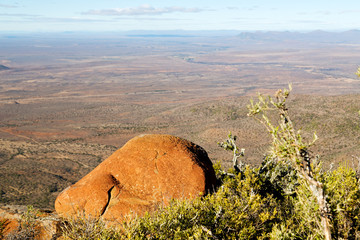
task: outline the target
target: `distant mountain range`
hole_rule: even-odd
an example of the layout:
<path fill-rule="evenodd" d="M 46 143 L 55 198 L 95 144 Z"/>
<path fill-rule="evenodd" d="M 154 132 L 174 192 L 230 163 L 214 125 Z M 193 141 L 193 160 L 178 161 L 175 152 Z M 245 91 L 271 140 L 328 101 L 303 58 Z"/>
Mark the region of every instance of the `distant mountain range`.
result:
<path fill-rule="evenodd" d="M 215 37 L 236 38 L 239 40 L 250 43 L 250 42 L 275 43 L 314 43 L 316 44 L 321 43 L 342 44 L 340 43 L 349 44 L 360 44 L 360 30 L 352 30 L 340 32 L 331 32 L 319 30 L 308 32 L 286 31 L 215 31 L 187 31 L 179 30 L 177 31 L 131 31 L 124 33 L 128 37 L 155 38 L 164 38 L 205 37 Z"/>
<path fill-rule="evenodd" d="M 297 42 L 320 43 L 360 43 L 360 30 L 352 30 L 340 32 L 331 32 L 319 30 L 308 32 L 286 31 L 192 31 L 178 30 L 176 31 L 131 31 L 124 33 L 128 37 L 141 37 L 145 38 L 154 37 L 162 38 L 177 37 L 235 37 L 240 39 L 244 41 L 248 41 L 271 42 Z"/>
<path fill-rule="evenodd" d="M 55 35 L 58 39 L 67 38 L 99 38 L 99 37 L 108 39 L 109 38 L 125 37 L 136 38 L 172 38 L 209 37 L 235 37 L 244 41 L 279 42 L 287 41 L 300 42 L 298 41 L 317 43 L 360 43 L 360 30 L 352 30 L 340 32 L 333 32 L 318 30 L 309 32 L 289 31 L 252 31 L 230 30 L 216 30 L 212 31 L 208 30 L 199 30 L 195 31 L 187 30 L 166 30 L 162 31 L 152 30 L 135 30 L 131 31 L 107 32 L 69 32 L 47 33 L 21 33 L 15 34 L 0 31 L 0 40 L 3 39 L 30 38 L 53 39 Z M 0 65 L 0 70 L 4 68 L 5 66 Z"/>
<path fill-rule="evenodd" d="M 265 32 L 266 31 L 250 32 L 242 32 L 237 36 L 243 40 L 262 41 L 298 41 L 322 43 L 360 43 L 360 30 L 352 30 L 341 32 L 329 32 L 319 30 L 315 31 L 303 33 L 301 32 L 279 31 L 279 32 L 275 31 L 271 31 Z"/>

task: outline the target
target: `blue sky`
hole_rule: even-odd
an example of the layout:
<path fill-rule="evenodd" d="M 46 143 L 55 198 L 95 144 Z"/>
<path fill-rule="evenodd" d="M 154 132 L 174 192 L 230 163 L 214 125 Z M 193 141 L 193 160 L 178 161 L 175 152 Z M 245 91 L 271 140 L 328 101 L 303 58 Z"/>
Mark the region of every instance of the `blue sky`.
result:
<path fill-rule="evenodd" d="M 360 0 L 295 0 L 246 0 L 183 0 L 179 1 L 167 0 L 144 1 L 139 0 L 27 0 L 0 0 L 0 31 L 31 31 L 40 32 L 67 31 L 112 31 L 145 30 L 242 30 L 250 31 L 261 30 L 283 30 L 298 31 L 322 30 L 339 31 L 353 29 L 360 29 Z"/>

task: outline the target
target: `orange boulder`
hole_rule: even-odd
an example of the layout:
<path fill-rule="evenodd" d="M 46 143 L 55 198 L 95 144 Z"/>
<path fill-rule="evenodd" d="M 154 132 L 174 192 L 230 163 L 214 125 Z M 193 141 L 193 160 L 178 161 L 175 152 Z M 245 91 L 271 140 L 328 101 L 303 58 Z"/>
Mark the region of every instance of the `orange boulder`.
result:
<path fill-rule="evenodd" d="M 216 182 L 216 178 L 212 164 L 204 149 L 184 139 L 168 135 L 143 135 L 132 139 L 103 162 L 87 175 L 77 182 L 60 193 L 55 202 L 55 208 L 58 214 L 65 217 L 77 216 L 81 214 L 90 215 L 97 218 L 101 217 L 105 220 L 111 221 L 120 220 L 127 214 L 134 212 L 140 215 L 146 211 L 150 211 L 160 204 L 167 203 L 173 198 L 192 198 L 213 190 Z"/>

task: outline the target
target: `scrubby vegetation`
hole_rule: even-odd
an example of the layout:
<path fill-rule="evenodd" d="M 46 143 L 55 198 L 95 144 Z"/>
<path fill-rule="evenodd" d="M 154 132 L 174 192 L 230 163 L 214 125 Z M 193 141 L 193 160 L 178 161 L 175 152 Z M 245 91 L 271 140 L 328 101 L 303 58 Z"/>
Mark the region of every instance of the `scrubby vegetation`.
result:
<path fill-rule="evenodd" d="M 311 141 L 305 141 L 300 131 L 296 130 L 289 115 L 286 102 L 291 90 L 285 89 L 277 92 L 275 98 L 259 96 L 259 102 L 252 102 L 248 107 L 250 116 L 256 119 L 265 126 L 272 138 L 272 143 L 269 150 L 265 155 L 260 166 L 252 166 L 240 160 L 244 155 L 244 150 L 236 146 L 236 137 L 232 135 L 219 145 L 233 153 L 233 168 L 225 172 L 219 164 L 215 164 L 219 184 L 216 193 L 192 200 L 173 200 L 169 206 L 160 207 L 156 212 L 148 213 L 142 217 L 132 218 L 119 225 L 117 229 L 111 228 L 106 228 L 106 224 L 100 221 L 86 218 L 79 218 L 67 221 L 63 226 L 63 235 L 65 239 L 333 239 L 360 239 L 360 177 L 358 169 L 359 165 L 359 158 L 355 157 L 347 162 L 325 171 L 319 158 L 310 151 L 317 138 L 315 134 Z"/>
<path fill-rule="evenodd" d="M 40 233 L 39 223 L 36 220 L 38 216 L 38 212 L 31 206 L 28 206 L 28 208 L 26 212 L 22 215 L 18 226 L 16 230 L 8 235 L 6 239 L 11 240 L 17 240 L 32 239 L 36 239 L 36 238 Z"/>
<path fill-rule="evenodd" d="M 83 240 L 94 239 L 98 240 L 113 239 L 121 239 L 123 238 L 120 232 L 113 228 L 108 226 L 102 221 L 99 219 L 92 218 L 91 216 L 86 216 L 82 214 L 77 217 L 72 218 L 64 220 L 61 225 L 62 235 L 63 239 L 68 240 L 74 239 L 79 240 Z"/>

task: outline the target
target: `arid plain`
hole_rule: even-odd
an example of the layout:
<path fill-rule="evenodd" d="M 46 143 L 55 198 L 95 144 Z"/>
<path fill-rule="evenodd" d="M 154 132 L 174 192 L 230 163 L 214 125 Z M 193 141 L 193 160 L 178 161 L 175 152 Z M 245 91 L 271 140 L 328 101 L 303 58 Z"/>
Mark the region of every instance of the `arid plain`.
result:
<path fill-rule="evenodd" d="M 254 120 L 246 116 L 250 98 L 256 98 L 257 93 L 272 94 L 279 88 L 284 88 L 291 82 L 294 90 L 288 104 L 295 123 L 309 139 L 316 130 L 319 140 L 312 151 L 324 161 L 326 166 L 343 161 L 356 165 L 355 157 L 360 157 L 360 81 L 355 74 L 360 60 L 360 35 L 356 30 L 342 35 L 317 32 L 306 34 L 285 33 L 209 34 L 185 34 L 181 35 L 147 34 L 72 33 L 54 34 L 0 34 L 0 203 L 15 204 L 32 204 L 39 207 L 52 208 L 54 200 L 59 192 L 82 177 L 132 137 L 146 133 L 166 133 L 185 138 L 205 148 L 213 162 L 219 161 L 228 168 L 232 156 L 217 146 L 217 142 L 225 139 L 230 130 L 238 137 L 238 144 L 247 150 L 243 161 L 253 164 L 259 164 L 269 145 L 269 138 L 264 128 Z"/>

